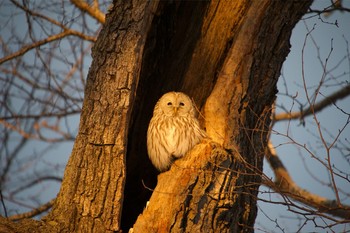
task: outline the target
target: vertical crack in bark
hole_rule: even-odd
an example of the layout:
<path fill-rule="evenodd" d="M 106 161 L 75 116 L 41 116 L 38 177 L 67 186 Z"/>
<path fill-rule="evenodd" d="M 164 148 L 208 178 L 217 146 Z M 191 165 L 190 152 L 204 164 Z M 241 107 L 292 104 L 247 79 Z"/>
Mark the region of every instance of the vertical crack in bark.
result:
<path fill-rule="evenodd" d="M 189 219 L 190 221 L 192 218 L 193 217 L 189 216 L 192 211 L 191 210 L 191 202 L 193 199 L 193 195 L 195 195 L 193 192 L 198 182 L 198 177 L 196 177 L 196 178 L 194 181 L 191 185 L 189 185 L 186 197 L 183 204 L 183 213 L 181 217 L 180 229 L 182 229 L 185 231 L 187 227 L 187 223 Z"/>
<path fill-rule="evenodd" d="M 227 158 L 220 162 L 217 172 L 221 176 L 223 176 L 222 183 L 218 185 L 220 186 L 218 197 L 219 197 L 215 207 L 214 207 L 216 211 L 213 214 L 214 219 L 212 220 L 214 225 L 213 224 L 213 229 L 231 229 L 230 225 L 232 224 L 233 216 L 232 212 L 231 203 L 236 203 L 235 199 L 238 197 L 238 193 L 236 191 L 237 184 L 237 180 L 241 179 L 240 173 L 237 169 L 237 165 L 238 161 L 234 161 L 233 156 L 223 151 L 218 151 L 217 153 L 222 155 L 220 156 L 226 155 Z"/>

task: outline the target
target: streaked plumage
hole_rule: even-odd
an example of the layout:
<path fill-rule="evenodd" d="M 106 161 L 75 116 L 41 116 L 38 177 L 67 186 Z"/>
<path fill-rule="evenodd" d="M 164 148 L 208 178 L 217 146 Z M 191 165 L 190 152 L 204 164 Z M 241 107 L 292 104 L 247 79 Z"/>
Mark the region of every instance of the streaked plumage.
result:
<path fill-rule="evenodd" d="M 170 92 L 163 95 L 158 101 L 154 109 L 153 116 L 150 122 L 147 134 L 147 148 L 149 157 L 156 168 L 161 171 L 168 170 L 173 160 L 184 156 L 192 147 L 200 142 L 207 134 L 200 128 L 199 123 L 195 116 L 195 109 L 194 104 L 188 96 L 180 92 Z"/>

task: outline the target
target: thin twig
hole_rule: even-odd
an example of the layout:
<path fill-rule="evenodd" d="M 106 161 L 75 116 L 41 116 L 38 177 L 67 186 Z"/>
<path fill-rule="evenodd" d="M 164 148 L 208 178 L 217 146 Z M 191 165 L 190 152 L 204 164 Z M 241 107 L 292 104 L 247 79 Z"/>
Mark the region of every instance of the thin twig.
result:
<path fill-rule="evenodd" d="M 22 219 L 31 218 L 40 214 L 46 211 L 52 207 L 55 201 L 55 199 L 52 199 L 52 200 L 45 204 L 31 211 L 24 213 L 10 216 L 8 219 L 13 221 L 17 221 Z"/>
<path fill-rule="evenodd" d="M 91 16 L 101 23 L 102 24 L 106 23 L 105 22 L 105 14 L 99 10 L 98 6 L 95 3 L 91 6 L 87 3 L 81 0 L 71 0 L 71 4 L 72 3 L 77 7 L 84 12 L 86 12 Z"/>
<path fill-rule="evenodd" d="M 298 186 L 290 176 L 289 173 L 278 156 L 271 142 L 269 142 L 268 147 L 266 158 L 273 170 L 275 175 L 275 179 L 274 183 L 270 182 L 264 182 L 264 186 L 265 185 L 279 193 L 286 195 L 295 200 L 301 203 L 305 204 L 309 206 L 317 209 L 320 213 L 324 213 L 345 219 L 350 219 L 350 206 L 342 205 L 338 205 L 338 202 L 335 200 L 331 200 L 312 193 Z"/>

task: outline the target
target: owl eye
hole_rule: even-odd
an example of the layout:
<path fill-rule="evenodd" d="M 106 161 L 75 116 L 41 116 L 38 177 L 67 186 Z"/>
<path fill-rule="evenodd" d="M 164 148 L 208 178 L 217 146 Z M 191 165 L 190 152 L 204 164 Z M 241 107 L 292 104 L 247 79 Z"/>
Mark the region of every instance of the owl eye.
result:
<path fill-rule="evenodd" d="M 170 106 L 172 105 L 172 102 L 168 102 L 167 105 Z"/>
<path fill-rule="evenodd" d="M 179 105 L 181 106 L 183 106 L 186 105 L 182 102 L 181 101 Z"/>

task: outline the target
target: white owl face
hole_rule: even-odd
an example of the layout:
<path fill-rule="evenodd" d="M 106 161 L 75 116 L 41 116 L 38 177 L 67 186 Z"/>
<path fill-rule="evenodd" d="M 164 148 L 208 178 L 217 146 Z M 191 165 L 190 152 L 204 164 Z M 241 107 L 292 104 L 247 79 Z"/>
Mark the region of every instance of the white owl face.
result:
<path fill-rule="evenodd" d="M 159 99 L 157 108 L 155 109 L 161 110 L 161 112 L 167 116 L 185 116 L 189 115 L 193 116 L 194 112 L 192 100 L 186 95 L 180 92 L 170 92 L 165 94 Z"/>

